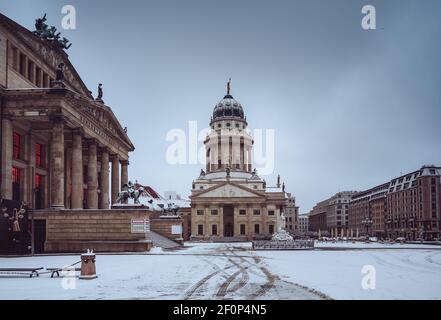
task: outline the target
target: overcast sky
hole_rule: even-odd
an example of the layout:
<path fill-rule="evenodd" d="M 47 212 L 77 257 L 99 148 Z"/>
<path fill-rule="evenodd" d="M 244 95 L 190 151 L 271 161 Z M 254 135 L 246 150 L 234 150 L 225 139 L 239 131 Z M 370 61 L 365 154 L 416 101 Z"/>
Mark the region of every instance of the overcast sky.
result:
<path fill-rule="evenodd" d="M 198 121 L 199 129 L 207 127 L 215 104 L 224 96 L 227 78 L 232 77 L 232 94 L 243 106 L 250 128 L 275 129 L 275 173 L 264 178 L 273 185 L 279 172 L 286 183 L 288 191 L 294 194 L 301 213 L 307 213 L 315 203 L 343 190 L 362 190 L 384 182 L 400 174 L 415 170 L 425 163 L 441 164 L 441 0 L 421 1 L 325 0 L 283 1 L 233 0 L 211 1 L 203 0 L 111 1 L 1 0 L 0 11 L 32 31 L 37 17 L 48 14 L 48 24 L 56 26 L 74 44 L 67 52 L 86 85 L 96 94 L 96 83 L 103 82 L 105 101 L 127 129 L 136 149 L 130 157 L 129 177 L 160 191 L 175 190 L 185 196 L 189 195 L 192 180 L 198 176 L 202 165 L 169 165 L 165 157 L 170 142 L 165 141 L 167 132 L 175 127 L 186 130 L 190 120 Z M 366 31 L 361 28 L 361 7 L 366 4 L 375 5 L 377 12 L 377 30 Z M 61 30 L 61 7 L 66 4 L 74 5 L 77 13 L 77 30 Z"/>

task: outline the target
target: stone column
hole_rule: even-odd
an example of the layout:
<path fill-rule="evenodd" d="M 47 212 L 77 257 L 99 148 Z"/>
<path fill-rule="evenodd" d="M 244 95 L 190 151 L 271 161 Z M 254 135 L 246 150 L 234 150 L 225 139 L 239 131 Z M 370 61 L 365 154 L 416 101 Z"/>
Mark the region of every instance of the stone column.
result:
<path fill-rule="evenodd" d="M 245 163 L 244 148 L 244 140 L 243 136 L 241 137 L 240 138 L 240 169 L 246 171 Z"/>
<path fill-rule="evenodd" d="M 111 203 L 115 205 L 117 197 L 118 196 L 119 188 L 119 159 L 118 155 L 112 155 L 111 160 L 112 164 L 111 171 L 112 169 L 111 176 L 112 174 L 111 181 Z"/>
<path fill-rule="evenodd" d="M 100 209 L 109 209 L 109 154 L 107 149 L 103 147 L 101 154 L 101 175 L 100 188 L 101 190 L 100 195 L 101 199 L 100 204 Z"/>
<path fill-rule="evenodd" d="M 72 190 L 71 209 L 83 209 L 83 169 L 82 138 L 81 133 L 73 133 L 72 158 Z"/>
<path fill-rule="evenodd" d="M 127 160 L 121 160 L 121 188 L 126 184 L 128 183 L 128 169 L 129 161 Z"/>
<path fill-rule="evenodd" d="M 28 154 L 27 159 L 28 157 L 28 176 L 27 181 L 29 181 L 27 190 L 28 198 L 27 204 L 28 202 L 31 208 L 35 209 L 35 171 L 36 163 L 35 165 L 36 157 L 36 143 L 33 131 L 30 130 L 27 137 L 28 149 Z"/>
<path fill-rule="evenodd" d="M 64 194 L 65 190 L 64 185 L 64 123 L 57 121 L 53 124 L 50 155 L 50 177 L 51 181 L 50 185 L 51 195 L 51 208 L 57 209 L 64 208 Z"/>
<path fill-rule="evenodd" d="M 72 181 L 71 175 L 72 169 L 72 148 L 67 148 L 65 152 L 65 208 L 71 208 L 72 197 L 72 193 L 71 189 Z"/>
<path fill-rule="evenodd" d="M 88 209 L 98 209 L 98 179 L 97 156 L 97 146 L 95 140 L 90 140 L 88 147 L 89 154 L 88 152 L 88 176 L 87 174 L 88 180 L 87 182 L 88 186 L 88 192 L 87 205 Z"/>
<path fill-rule="evenodd" d="M 2 196 L 6 199 L 12 199 L 12 158 L 13 146 L 12 148 L 13 140 L 13 132 L 11 119 L 3 118 L 2 123 L 2 130 L 1 153 L 1 188 L 0 192 Z"/>

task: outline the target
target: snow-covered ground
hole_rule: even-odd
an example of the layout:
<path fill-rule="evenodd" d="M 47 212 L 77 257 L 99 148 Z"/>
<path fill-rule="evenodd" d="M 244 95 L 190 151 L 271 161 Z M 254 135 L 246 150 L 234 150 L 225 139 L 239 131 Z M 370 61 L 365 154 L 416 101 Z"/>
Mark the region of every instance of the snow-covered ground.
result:
<path fill-rule="evenodd" d="M 320 249 L 308 251 L 252 251 L 250 243 L 213 244 L 208 243 L 191 243 L 186 245 L 185 249 L 167 252 L 155 248 L 151 253 L 142 255 L 98 255 L 96 263 L 98 278 L 94 280 L 75 280 L 75 289 L 63 289 L 63 278 L 52 278 L 47 273 L 37 278 L 11 277 L 0 276 L 0 299 L 321 299 L 329 297 L 336 299 L 441 299 L 441 247 L 436 246 L 363 244 L 364 243 L 316 244 Z M 70 264 L 79 260 L 79 256 L 40 256 L 17 258 L 0 258 L 0 268 L 13 267 L 57 267 Z M 376 290 L 364 290 L 361 284 L 363 275 L 361 271 L 364 265 L 374 266 L 376 273 Z M 329 250 L 332 245 L 337 250 Z M 65 284 L 70 279 L 64 279 Z"/>

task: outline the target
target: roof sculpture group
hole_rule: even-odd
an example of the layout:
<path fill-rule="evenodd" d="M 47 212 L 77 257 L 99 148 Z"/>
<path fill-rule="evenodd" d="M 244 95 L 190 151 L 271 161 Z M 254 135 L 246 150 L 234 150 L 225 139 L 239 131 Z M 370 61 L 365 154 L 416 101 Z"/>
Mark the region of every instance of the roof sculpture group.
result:
<path fill-rule="evenodd" d="M 60 48 L 65 49 L 69 49 L 71 45 L 71 44 L 68 39 L 64 37 L 60 37 L 60 32 L 57 32 L 57 30 L 54 25 L 49 27 L 46 23 L 47 19 L 46 18 L 46 12 L 42 18 L 40 18 L 36 19 L 35 25 L 35 29 L 34 33 L 42 39 L 52 41 L 54 41 Z"/>

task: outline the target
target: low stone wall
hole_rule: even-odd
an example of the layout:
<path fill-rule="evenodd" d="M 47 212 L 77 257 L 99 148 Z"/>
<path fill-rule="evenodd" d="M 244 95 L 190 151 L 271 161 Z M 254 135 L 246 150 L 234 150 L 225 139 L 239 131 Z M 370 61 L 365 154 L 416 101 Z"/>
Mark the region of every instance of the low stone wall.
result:
<path fill-rule="evenodd" d="M 159 217 L 154 219 L 150 219 L 150 230 L 179 243 L 183 242 L 182 232 L 179 234 L 172 234 L 172 226 L 180 226 L 182 231 L 183 222 L 182 218 L 177 217 L 175 218 L 164 217 L 164 218 Z"/>
<path fill-rule="evenodd" d="M 147 233 L 131 233 L 131 219 L 149 219 L 150 211 L 144 209 L 110 210 L 99 210 L 56 210 L 34 211 L 33 213 L 35 220 L 46 220 L 46 240 L 44 246 L 46 252 L 67 252 L 72 253 L 83 252 L 87 249 L 92 249 L 96 252 L 140 252 L 150 250 L 152 244 Z"/>

